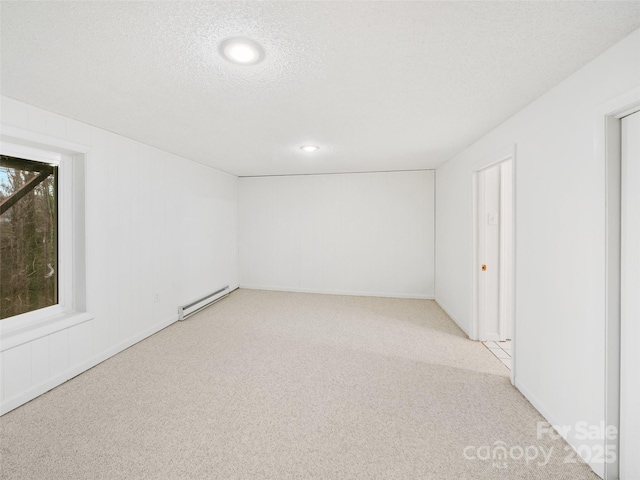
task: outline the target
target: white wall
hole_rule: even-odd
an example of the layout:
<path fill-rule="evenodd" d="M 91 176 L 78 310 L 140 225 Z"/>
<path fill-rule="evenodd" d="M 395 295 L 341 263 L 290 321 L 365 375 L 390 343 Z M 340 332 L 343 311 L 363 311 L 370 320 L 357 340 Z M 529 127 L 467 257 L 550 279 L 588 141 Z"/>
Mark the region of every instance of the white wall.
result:
<path fill-rule="evenodd" d="M 240 218 L 239 222 L 240 281 L 241 287 L 293 291 L 421 298 L 433 298 L 434 214 L 434 171 L 267 177 L 240 178 Z"/>
<path fill-rule="evenodd" d="M 93 319 L 2 351 L 1 399 L 3 412 L 13 408 L 177 320 L 177 306 L 227 284 L 234 288 L 238 284 L 237 261 L 237 178 L 97 128 L 3 97 L 0 120 L 5 124 L 90 147 L 86 157 L 86 253 L 87 311 Z"/>
<path fill-rule="evenodd" d="M 436 299 L 466 331 L 470 331 L 472 316 L 472 173 L 480 161 L 492 159 L 516 144 L 516 351 L 516 385 L 552 423 L 575 427 L 576 422 L 585 421 L 595 425 L 604 419 L 605 243 L 605 164 L 594 148 L 594 132 L 604 124 L 604 117 L 596 115 L 598 106 L 640 85 L 640 31 L 636 31 L 437 170 Z M 569 441 L 575 445 L 590 442 L 577 439 L 569 432 Z M 591 463 L 596 472 L 602 473 L 602 465 Z"/>

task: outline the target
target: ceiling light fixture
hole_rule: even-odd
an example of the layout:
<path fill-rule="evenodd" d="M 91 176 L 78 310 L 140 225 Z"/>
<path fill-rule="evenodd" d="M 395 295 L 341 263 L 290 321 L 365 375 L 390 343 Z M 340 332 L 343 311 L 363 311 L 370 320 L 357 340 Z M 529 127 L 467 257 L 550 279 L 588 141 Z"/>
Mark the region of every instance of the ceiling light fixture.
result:
<path fill-rule="evenodd" d="M 311 153 L 316 151 L 319 150 L 320 147 L 311 145 L 304 145 L 306 146 L 301 146 L 300 149 L 306 152 Z"/>
<path fill-rule="evenodd" d="M 219 53 L 228 60 L 234 63 L 242 65 L 254 65 L 262 61 L 265 55 L 264 49 L 256 42 L 247 38 L 234 37 L 222 41 L 219 46 Z"/>

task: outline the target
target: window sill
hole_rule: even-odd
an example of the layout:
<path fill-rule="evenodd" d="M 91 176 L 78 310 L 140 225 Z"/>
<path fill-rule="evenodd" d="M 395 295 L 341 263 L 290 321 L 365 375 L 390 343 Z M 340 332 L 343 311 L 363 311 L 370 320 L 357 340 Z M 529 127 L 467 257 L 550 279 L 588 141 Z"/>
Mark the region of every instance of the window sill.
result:
<path fill-rule="evenodd" d="M 92 314 L 85 312 L 77 312 L 73 311 L 46 318 L 39 322 L 34 324 L 19 328 L 7 329 L 0 324 L 0 352 L 7 350 L 74 326 L 91 320 L 94 318 Z"/>

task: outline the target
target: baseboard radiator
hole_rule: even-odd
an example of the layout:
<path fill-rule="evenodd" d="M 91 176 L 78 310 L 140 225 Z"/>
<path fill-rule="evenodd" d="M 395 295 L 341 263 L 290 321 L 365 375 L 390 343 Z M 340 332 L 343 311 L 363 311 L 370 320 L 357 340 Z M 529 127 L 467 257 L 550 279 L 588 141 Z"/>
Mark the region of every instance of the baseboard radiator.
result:
<path fill-rule="evenodd" d="M 199 299 L 178 308 L 179 320 L 181 321 L 185 319 L 222 299 L 229 295 L 230 291 L 229 286 L 226 286 L 218 290 Z"/>

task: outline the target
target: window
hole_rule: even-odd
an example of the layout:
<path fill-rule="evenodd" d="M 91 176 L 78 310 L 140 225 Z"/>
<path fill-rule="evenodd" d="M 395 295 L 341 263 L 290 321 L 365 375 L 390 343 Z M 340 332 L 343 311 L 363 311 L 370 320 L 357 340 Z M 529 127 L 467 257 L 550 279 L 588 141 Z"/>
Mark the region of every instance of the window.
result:
<path fill-rule="evenodd" d="M 58 251 L 57 247 L 58 229 L 58 198 L 57 191 L 58 163 L 47 163 L 9 156 L 1 154 L 0 159 L 0 320 L 54 305 L 58 303 Z"/>
<path fill-rule="evenodd" d="M 35 261 L 31 258 L 26 274 L 29 280 L 36 275 L 43 277 L 32 282 L 35 287 L 42 279 L 46 295 L 42 295 L 19 293 L 20 298 L 15 302 L 16 295 L 6 295 L 14 291 L 16 281 L 6 283 L 3 276 L 0 288 L 0 312 L 4 311 L 0 320 L 0 351 L 85 321 L 91 317 L 86 311 L 85 209 L 85 160 L 88 147 L 3 124 L 0 129 L 0 183 L 7 184 L 12 176 L 20 176 L 27 181 L 42 174 L 45 179 L 22 198 L 11 200 L 15 204 L 9 209 L 6 204 L 1 208 L 5 210 L 0 216 L 0 248 L 2 237 L 15 236 L 6 228 L 10 223 L 13 209 L 28 202 L 27 195 L 33 195 L 36 201 L 44 202 L 46 195 L 51 202 L 51 183 L 54 187 L 55 208 L 54 221 L 51 225 L 55 230 L 55 245 L 51 244 L 53 232 L 49 231 L 46 241 L 43 236 L 49 227 L 43 224 L 44 204 L 31 213 L 42 220 L 38 227 L 31 226 L 31 231 L 40 236 L 38 247 L 43 248 L 43 244 L 48 242 L 48 252 L 41 250 L 40 259 Z M 12 303 L 28 304 L 26 311 L 19 313 L 7 306 L 7 296 Z M 0 249 L 0 276 L 12 266 L 5 266 L 5 257 L 10 254 Z M 7 188 L 0 188 L 0 204 L 7 199 Z M 48 186 L 48 192 L 41 191 Z"/>

